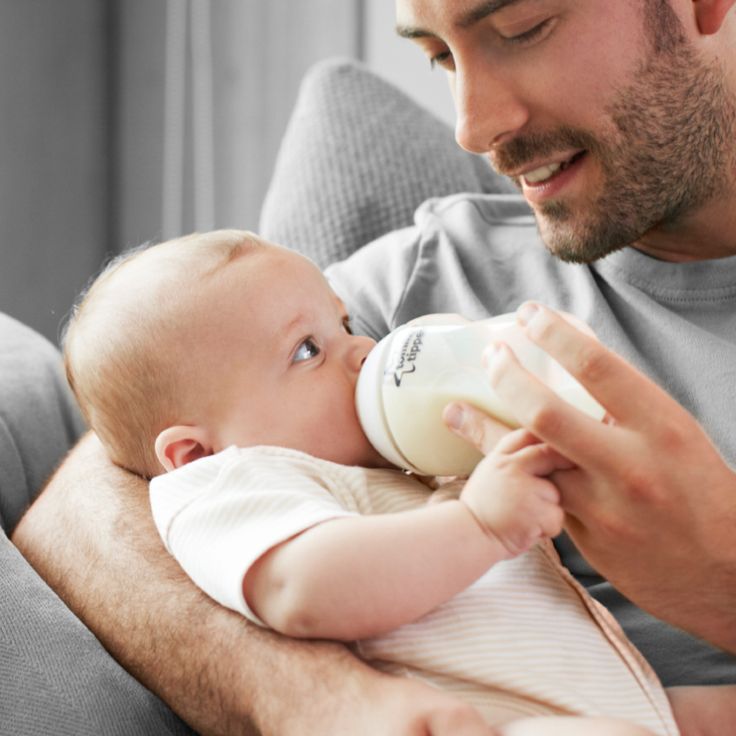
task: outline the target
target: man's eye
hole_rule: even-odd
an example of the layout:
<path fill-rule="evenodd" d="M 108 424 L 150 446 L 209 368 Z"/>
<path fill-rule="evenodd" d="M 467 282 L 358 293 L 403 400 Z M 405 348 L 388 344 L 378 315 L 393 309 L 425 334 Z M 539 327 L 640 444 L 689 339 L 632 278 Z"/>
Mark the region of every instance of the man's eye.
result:
<path fill-rule="evenodd" d="M 313 358 L 320 354 L 320 348 L 313 339 L 310 337 L 304 340 L 298 347 L 294 355 L 292 362 L 296 363 L 305 361 Z"/>
<path fill-rule="evenodd" d="M 434 55 L 429 58 L 430 67 L 433 69 L 438 66 L 448 71 L 454 70 L 454 61 L 450 51 L 445 51 Z"/>
<path fill-rule="evenodd" d="M 511 44 L 519 44 L 521 45 L 535 41 L 539 37 L 548 29 L 554 18 L 548 18 L 528 30 L 513 36 L 503 37 L 505 41 Z"/>

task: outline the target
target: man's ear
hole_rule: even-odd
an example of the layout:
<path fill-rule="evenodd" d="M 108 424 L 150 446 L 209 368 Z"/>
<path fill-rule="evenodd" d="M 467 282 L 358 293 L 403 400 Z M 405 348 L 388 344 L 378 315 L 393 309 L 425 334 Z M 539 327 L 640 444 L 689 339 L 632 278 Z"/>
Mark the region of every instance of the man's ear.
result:
<path fill-rule="evenodd" d="M 167 472 L 182 466 L 197 459 L 213 454 L 213 449 L 207 432 L 203 427 L 178 425 L 164 429 L 157 437 L 155 443 L 155 451 L 159 461 Z"/>
<path fill-rule="evenodd" d="M 693 0 L 696 17 L 700 33 L 704 35 L 713 35 L 719 31 L 727 15 L 733 8 L 736 0 Z"/>

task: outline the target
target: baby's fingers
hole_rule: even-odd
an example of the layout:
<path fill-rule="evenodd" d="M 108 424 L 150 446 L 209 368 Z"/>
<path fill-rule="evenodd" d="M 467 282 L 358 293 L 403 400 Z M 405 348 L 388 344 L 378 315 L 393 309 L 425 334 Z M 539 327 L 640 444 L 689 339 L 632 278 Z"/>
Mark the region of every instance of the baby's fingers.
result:
<path fill-rule="evenodd" d="M 562 531 L 564 522 L 564 513 L 560 506 L 554 503 L 546 502 L 541 499 L 544 493 L 541 489 L 536 489 L 536 497 L 532 503 L 528 498 L 524 511 L 527 519 L 526 524 L 507 534 L 503 542 L 507 549 L 514 555 L 518 555 L 530 548 L 541 539 L 556 537 Z M 546 484 L 551 486 L 551 482 Z"/>
<path fill-rule="evenodd" d="M 563 528 L 565 515 L 561 507 L 556 504 L 547 504 L 544 512 L 540 518 L 540 527 L 542 531 L 542 536 L 550 538 L 553 538 L 560 534 Z"/>
<path fill-rule="evenodd" d="M 545 444 L 535 444 L 526 447 L 508 456 L 508 461 L 513 463 L 521 470 L 530 475 L 541 477 L 550 476 L 554 471 L 575 469 L 576 465 L 550 446 Z"/>

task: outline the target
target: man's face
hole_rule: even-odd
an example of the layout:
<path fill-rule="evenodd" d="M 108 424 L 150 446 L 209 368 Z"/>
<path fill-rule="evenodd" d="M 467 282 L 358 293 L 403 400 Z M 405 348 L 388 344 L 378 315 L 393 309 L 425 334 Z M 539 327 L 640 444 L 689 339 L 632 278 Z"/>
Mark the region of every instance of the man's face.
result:
<path fill-rule="evenodd" d="M 651 230 L 676 228 L 679 221 L 715 197 L 728 184 L 736 129 L 734 102 L 724 90 L 721 70 L 701 60 L 666 0 L 438 0 L 396 0 L 399 32 L 414 39 L 431 59 L 447 71 L 458 114 L 456 137 L 465 149 L 487 154 L 495 168 L 515 181 L 534 210 L 543 239 L 550 251 L 566 260 L 588 262 L 635 242 Z"/>

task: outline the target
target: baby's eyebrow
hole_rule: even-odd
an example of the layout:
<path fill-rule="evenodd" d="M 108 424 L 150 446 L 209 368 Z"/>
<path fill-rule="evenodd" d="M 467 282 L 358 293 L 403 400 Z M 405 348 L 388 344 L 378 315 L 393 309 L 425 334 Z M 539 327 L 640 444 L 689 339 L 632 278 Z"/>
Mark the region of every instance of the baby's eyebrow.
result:
<path fill-rule="evenodd" d="M 301 314 L 297 314 L 297 315 L 284 325 L 281 331 L 284 334 L 290 333 L 296 329 L 303 321 L 303 317 Z"/>
<path fill-rule="evenodd" d="M 297 315 L 278 328 L 273 336 L 278 344 L 290 349 L 294 340 L 296 335 L 300 336 L 303 331 L 304 317 L 300 314 Z"/>

